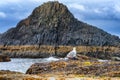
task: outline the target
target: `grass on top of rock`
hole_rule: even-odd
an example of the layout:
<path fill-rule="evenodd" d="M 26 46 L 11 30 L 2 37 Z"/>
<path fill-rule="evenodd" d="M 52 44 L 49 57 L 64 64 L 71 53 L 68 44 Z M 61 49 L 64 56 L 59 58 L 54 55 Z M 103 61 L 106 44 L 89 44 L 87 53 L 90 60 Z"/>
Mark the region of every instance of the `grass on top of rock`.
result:
<path fill-rule="evenodd" d="M 3 51 L 7 51 L 11 52 L 16 51 L 39 51 L 44 52 L 45 51 L 49 53 L 53 53 L 55 49 L 55 47 L 56 46 L 45 45 L 41 45 L 40 47 L 36 45 L 29 45 L 15 46 L 5 46 L 5 47 L 1 45 L 0 48 L 1 53 Z M 83 52 L 98 52 L 96 51 L 107 52 L 116 53 L 120 52 L 120 48 L 119 47 L 105 46 L 76 46 L 76 49 L 78 53 Z M 59 46 L 56 48 L 57 50 L 57 52 L 62 52 L 60 53 L 71 51 L 73 48 L 73 46 Z"/>

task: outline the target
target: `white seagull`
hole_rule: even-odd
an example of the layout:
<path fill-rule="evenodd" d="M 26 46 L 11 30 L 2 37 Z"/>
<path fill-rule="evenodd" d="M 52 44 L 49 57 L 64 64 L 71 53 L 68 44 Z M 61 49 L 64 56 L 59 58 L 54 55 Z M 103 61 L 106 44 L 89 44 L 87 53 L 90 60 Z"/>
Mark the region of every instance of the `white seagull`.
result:
<path fill-rule="evenodd" d="M 74 46 L 73 50 L 68 53 L 66 57 L 69 58 L 76 58 L 76 48 Z"/>

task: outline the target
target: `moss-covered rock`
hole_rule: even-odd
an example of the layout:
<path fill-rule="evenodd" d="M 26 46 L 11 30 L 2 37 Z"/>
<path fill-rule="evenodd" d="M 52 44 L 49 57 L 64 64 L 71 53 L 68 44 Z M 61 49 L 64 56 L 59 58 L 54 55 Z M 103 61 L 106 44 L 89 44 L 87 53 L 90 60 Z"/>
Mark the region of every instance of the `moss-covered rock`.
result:
<path fill-rule="evenodd" d="M 49 73 L 59 75 L 59 74 L 68 75 L 72 74 L 73 75 L 81 75 L 96 76 L 104 76 L 102 75 L 108 76 L 110 75 L 104 75 L 107 73 L 111 73 L 115 71 L 118 72 L 120 71 L 120 63 L 116 63 L 116 62 L 114 63 L 110 62 L 106 63 L 102 63 L 94 61 L 92 62 L 88 61 L 72 60 L 65 61 L 61 60 L 63 61 L 59 61 L 47 63 L 36 63 L 31 66 L 27 71 L 26 73 L 29 74 L 51 74 Z"/>

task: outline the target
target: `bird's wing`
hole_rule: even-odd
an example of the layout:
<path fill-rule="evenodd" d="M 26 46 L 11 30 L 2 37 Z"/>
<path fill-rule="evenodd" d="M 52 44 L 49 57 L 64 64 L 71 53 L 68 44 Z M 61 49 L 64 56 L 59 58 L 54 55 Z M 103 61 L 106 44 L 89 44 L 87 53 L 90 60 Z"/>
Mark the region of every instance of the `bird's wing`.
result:
<path fill-rule="evenodd" d="M 75 52 L 71 51 L 67 54 L 67 57 L 74 57 L 74 53 Z"/>

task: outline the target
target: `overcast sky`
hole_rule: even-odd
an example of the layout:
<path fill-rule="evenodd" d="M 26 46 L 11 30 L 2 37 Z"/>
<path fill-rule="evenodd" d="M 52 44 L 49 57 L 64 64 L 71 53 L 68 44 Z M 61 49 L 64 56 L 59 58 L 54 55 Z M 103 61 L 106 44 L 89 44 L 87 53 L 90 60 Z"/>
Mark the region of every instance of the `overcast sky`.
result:
<path fill-rule="evenodd" d="M 66 5 L 76 18 L 89 24 L 91 24 L 100 28 L 107 32 L 120 37 L 120 0 L 57 0 L 60 2 Z M 44 3 L 44 2 L 51 1 L 55 1 L 53 0 L 0 0 L 0 33 L 2 33 L 8 30 L 9 28 L 14 27 L 16 26 L 19 21 L 25 18 L 30 15 L 33 9 L 38 6 Z"/>

